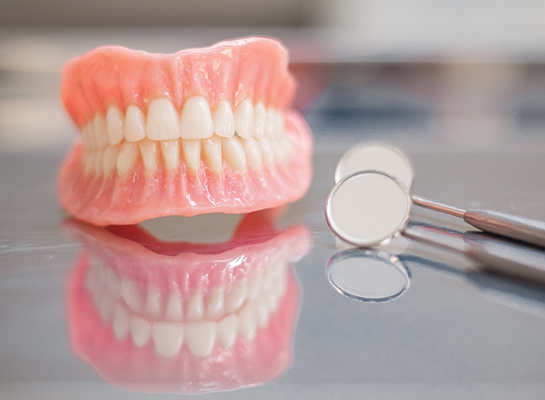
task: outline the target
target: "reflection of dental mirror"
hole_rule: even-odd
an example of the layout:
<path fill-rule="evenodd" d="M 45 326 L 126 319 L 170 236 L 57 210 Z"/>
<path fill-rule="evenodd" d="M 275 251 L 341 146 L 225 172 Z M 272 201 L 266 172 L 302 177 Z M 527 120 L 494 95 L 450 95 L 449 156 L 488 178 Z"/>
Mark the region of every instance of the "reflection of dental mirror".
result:
<path fill-rule="evenodd" d="M 374 202 L 379 202 L 383 191 L 376 191 L 376 186 L 363 186 L 359 191 L 354 188 L 356 179 L 348 181 L 343 179 L 353 174 L 353 170 L 363 165 L 368 170 L 383 171 L 390 177 L 394 176 L 408 188 L 411 186 L 413 174 L 409 161 L 400 150 L 387 145 L 364 143 L 347 152 L 338 163 L 335 174 L 336 184 L 330 193 L 328 201 L 340 202 L 332 199 L 333 192 L 359 192 L 361 197 L 361 193 L 367 193 L 367 198 L 372 195 L 378 197 Z M 461 218 L 467 223 L 481 230 L 510 238 L 545 247 L 545 222 L 530 219 L 485 209 L 465 210 L 453 207 L 425 199 L 417 196 L 413 196 L 406 190 L 409 200 L 420 206 Z M 351 236 L 352 240 L 346 240 L 351 243 L 363 246 L 371 246 L 378 243 L 364 244 L 371 241 L 366 238 L 358 238 Z M 368 210 L 361 210 L 362 207 L 355 207 L 351 210 L 354 216 L 354 221 L 358 219 L 355 215 L 361 212 L 369 214 Z M 403 227 L 399 225 L 389 234 L 383 234 L 386 238 L 394 236 L 396 232 Z M 352 186 L 347 190 L 338 190 L 341 185 Z M 336 217 L 326 212 L 326 218 L 335 219 Z M 389 202 L 387 198 L 382 196 L 382 201 Z M 369 155 L 365 162 L 358 158 L 363 158 Z M 349 214 L 349 210 L 344 210 L 342 214 Z M 387 154 L 382 160 L 379 156 Z M 365 182 L 361 178 L 356 181 Z M 385 167 L 388 162 L 392 165 Z M 355 228 L 350 230 L 355 233 Z M 329 208 L 328 203 L 325 210 Z M 339 217 L 345 219 L 344 215 Z"/>
<path fill-rule="evenodd" d="M 340 252 L 333 256 L 327 264 L 326 273 L 330 284 L 340 293 L 351 298 L 368 302 L 383 302 L 392 300 L 400 296 L 408 289 L 410 282 L 410 275 L 398 258 L 383 251 L 363 250 L 352 249 Z"/>

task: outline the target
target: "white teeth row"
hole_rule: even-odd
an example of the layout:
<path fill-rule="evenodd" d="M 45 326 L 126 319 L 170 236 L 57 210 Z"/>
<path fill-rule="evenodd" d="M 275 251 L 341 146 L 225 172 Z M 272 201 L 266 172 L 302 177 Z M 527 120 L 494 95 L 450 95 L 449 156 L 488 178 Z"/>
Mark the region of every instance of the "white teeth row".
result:
<path fill-rule="evenodd" d="M 149 287 L 146 296 L 142 296 L 130 279 L 118 277 L 115 272 L 98 259 L 92 259 L 91 266 L 87 272 L 86 285 L 93 295 L 96 306 L 104 322 L 112 322 L 113 331 L 116 338 L 122 341 L 131 336 L 135 346 L 142 347 L 152 341 L 157 354 L 164 357 L 173 357 L 178 354 L 184 342 L 194 356 L 203 357 L 210 355 L 217 343 L 229 349 L 233 347 L 238 334 L 248 341 L 254 340 L 258 328 L 267 326 L 270 315 L 275 312 L 285 291 L 287 278 L 286 273 L 287 267 L 285 262 L 276 262 L 247 280 L 236 281 L 226 295 L 223 287 L 214 288 L 205 300 L 200 292 L 194 293 L 185 303 L 178 291 L 173 290 L 164 298 L 157 288 Z"/>
<path fill-rule="evenodd" d="M 100 150 L 85 151 L 83 160 L 85 173 L 94 172 L 96 176 L 103 175 L 109 177 L 116 171 L 120 177 L 130 173 L 140 159 L 146 172 L 153 173 L 161 160 L 167 170 L 175 170 L 182 159 L 191 171 L 198 171 L 202 166 L 202 160 L 212 172 L 217 173 L 222 171 L 224 158 L 233 170 L 244 172 L 248 164 L 255 170 L 259 170 L 263 165 L 270 167 L 277 163 L 285 163 L 293 153 L 293 147 L 290 141 L 285 137 L 275 140 L 271 140 L 266 137 L 262 139 L 242 139 L 236 136 L 226 138 L 214 135 L 206 139 L 182 139 L 158 141 L 153 141 L 145 138 L 137 142 L 124 141 L 120 144 L 113 146 L 109 145 Z"/>
<path fill-rule="evenodd" d="M 225 138 L 232 138 L 236 133 L 238 137 L 245 139 L 260 138 L 278 139 L 284 136 L 284 118 L 282 113 L 272 108 L 266 109 L 263 103 L 259 103 L 254 107 L 251 100 L 247 99 L 238 104 L 234 111 L 228 101 L 223 101 L 212 112 L 207 101 L 202 97 L 198 97 L 187 99 L 180 114 L 168 99 L 160 98 L 150 101 L 147 116 L 136 105 L 130 105 L 124 113 L 115 106 L 110 106 L 105 117 L 99 113 L 82 128 L 82 140 L 86 150 L 97 150 L 102 149 L 108 145 L 114 146 L 120 144 L 124 140 L 131 143 L 137 142 L 147 138 L 153 141 L 164 141 L 181 139 L 205 139 L 210 138 L 214 135 Z"/>

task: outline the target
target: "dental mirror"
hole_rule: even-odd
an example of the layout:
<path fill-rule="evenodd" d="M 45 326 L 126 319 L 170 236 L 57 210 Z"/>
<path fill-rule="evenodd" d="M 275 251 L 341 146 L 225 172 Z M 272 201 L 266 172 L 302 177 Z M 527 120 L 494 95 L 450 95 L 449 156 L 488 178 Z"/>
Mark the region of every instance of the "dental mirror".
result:
<path fill-rule="evenodd" d="M 410 281 L 410 274 L 396 256 L 391 255 L 384 251 L 362 250 L 351 249 L 340 252 L 334 255 L 329 261 L 326 268 L 326 273 L 328 280 L 335 290 L 345 296 L 365 302 L 386 302 L 397 298 L 409 289 Z"/>

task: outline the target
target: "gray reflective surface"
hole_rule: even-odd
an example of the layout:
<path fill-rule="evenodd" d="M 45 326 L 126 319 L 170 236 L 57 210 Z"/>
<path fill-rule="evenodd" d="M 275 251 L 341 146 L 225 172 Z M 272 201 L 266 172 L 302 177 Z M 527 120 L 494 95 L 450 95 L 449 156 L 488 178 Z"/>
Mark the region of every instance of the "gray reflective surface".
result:
<path fill-rule="evenodd" d="M 545 86 L 545 69 L 539 64 L 460 65 L 440 64 L 399 64 L 301 65 L 293 66 L 301 74 L 301 92 L 316 100 L 304 105 L 316 139 L 315 174 L 309 193 L 300 201 L 290 206 L 274 225 L 281 232 L 293 226 L 304 226 L 312 235 L 313 245 L 307 255 L 290 263 L 300 291 L 291 341 L 291 362 L 279 375 L 256 387 L 204 395 L 200 398 L 232 399 L 323 398 L 476 398 L 541 398 L 545 388 L 545 329 L 543 288 L 470 272 L 472 267 L 462 256 L 414 243 L 402 256 L 412 278 L 411 289 L 394 301 L 383 303 L 360 303 L 339 295 L 329 284 L 324 273 L 326 262 L 339 250 L 322 214 L 326 197 L 333 184 L 333 172 L 338 159 L 351 145 L 368 139 L 388 141 L 408 152 L 417 175 L 415 193 L 462 208 L 489 208 L 545 221 L 545 184 L 541 175 L 545 168 Z M 0 74 L 2 102 L 0 172 L 0 398 L 13 399 L 73 398 L 136 399 L 163 398 L 167 395 L 128 392 L 104 380 L 91 363 L 74 353 L 69 316 L 69 283 L 85 245 L 60 227 L 69 216 L 59 208 L 56 193 L 57 172 L 72 132 L 57 104 L 56 72 L 3 70 Z M 230 241 L 239 219 L 207 217 L 186 222 L 179 218 L 152 221 L 143 225 L 160 239 L 201 243 Z M 413 212 L 418 219 L 464 232 L 469 227 L 457 219 L 420 209 Z M 78 51 L 78 43 L 72 43 L 71 53 Z"/>

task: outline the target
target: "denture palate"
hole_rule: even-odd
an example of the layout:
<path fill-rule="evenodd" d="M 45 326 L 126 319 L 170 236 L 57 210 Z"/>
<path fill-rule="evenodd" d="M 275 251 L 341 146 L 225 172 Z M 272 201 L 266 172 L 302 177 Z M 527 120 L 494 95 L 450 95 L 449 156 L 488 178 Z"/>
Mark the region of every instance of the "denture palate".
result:
<path fill-rule="evenodd" d="M 251 99 L 242 100 L 235 108 L 227 101 L 221 101 L 212 111 L 205 97 L 195 96 L 186 100 L 179 112 L 168 98 L 158 98 L 151 101 L 146 114 L 135 105 L 129 105 L 126 110 L 121 110 L 114 105 L 108 106 L 106 116 L 99 112 L 80 130 L 84 149 L 84 172 L 109 177 L 116 171 L 119 176 L 124 176 L 131 172 L 137 163 L 141 162 L 146 172 L 153 173 L 161 161 L 168 170 L 175 170 L 181 160 L 192 171 L 197 171 L 203 166 L 202 161 L 212 172 L 221 173 L 224 158 L 234 171 L 245 172 L 247 165 L 255 170 L 285 162 L 292 153 L 292 146 L 284 133 L 284 116 L 282 112 L 266 106 L 261 101 L 254 105 Z"/>
<path fill-rule="evenodd" d="M 254 340 L 258 330 L 267 327 L 270 315 L 276 311 L 286 289 L 288 261 L 281 258 L 273 259 L 261 270 L 246 278 L 234 281 L 230 285 L 215 287 L 207 291 L 195 290 L 188 298 L 184 298 L 173 285 L 166 293 L 153 286 L 149 286 L 143 293 L 130 278 L 120 277 L 100 259 L 91 256 L 90 265 L 86 277 L 86 286 L 93 296 L 94 301 L 104 323 L 111 323 L 115 338 L 120 341 L 131 340 L 136 347 L 141 348 L 152 343 L 157 354 L 163 357 L 175 357 L 185 343 L 194 356 L 205 357 L 211 354 L 217 345 L 232 349 L 238 337 L 248 342 Z"/>

